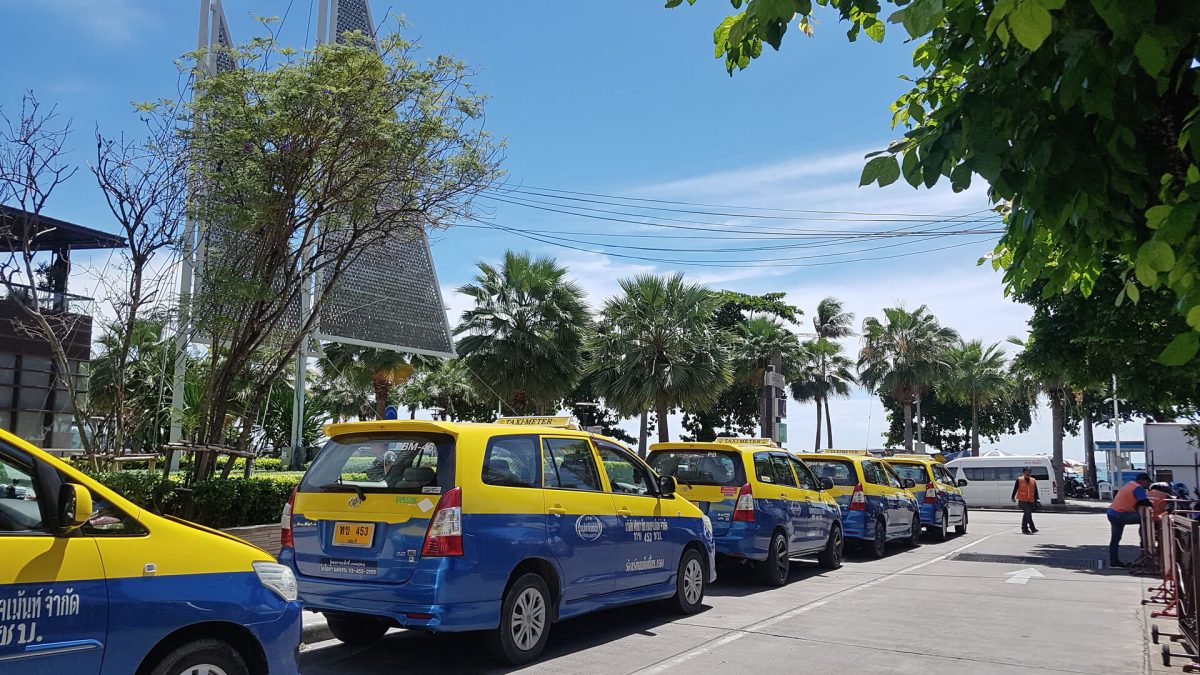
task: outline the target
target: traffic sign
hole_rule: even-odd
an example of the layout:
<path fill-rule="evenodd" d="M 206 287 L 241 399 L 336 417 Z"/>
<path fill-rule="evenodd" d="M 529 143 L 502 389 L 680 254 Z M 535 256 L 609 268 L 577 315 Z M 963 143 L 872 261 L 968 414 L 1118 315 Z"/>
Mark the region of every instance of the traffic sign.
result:
<path fill-rule="evenodd" d="M 764 374 L 764 386 L 775 387 L 781 389 L 786 388 L 786 378 L 780 373 L 772 371 L 766 371 Z"/>

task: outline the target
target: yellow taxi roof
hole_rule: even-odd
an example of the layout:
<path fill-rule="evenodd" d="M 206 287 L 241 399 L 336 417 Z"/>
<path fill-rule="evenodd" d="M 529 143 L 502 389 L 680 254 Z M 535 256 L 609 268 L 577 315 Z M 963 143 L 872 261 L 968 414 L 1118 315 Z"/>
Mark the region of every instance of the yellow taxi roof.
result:
<path fill-rule="evenodd" d="M 650 445 L 648 450 L 652 452 L 662 450 L 707 450 L 741 452 L 760 452 L 766 450 L 784 450 L 765 439 L 729 439 L 719 438 L 713 441 L 678 441 L 662 443 L 657 443 Z M 752 442 L 744 443 L 743 440 Z"/>
<path fill-rule="evenodd" d="M 820 452 L 795 453 L 800 457 L 816 459 L 825 458 L 850 459 L 875 458 L 867 450 L 825 450 Z"/>
<path fill-rule="evenodd" d="M 324 427 L 325 434 L 331 438 L 349 434 L 380 432 L 411 432 L 444 433 L 457 437 L 472 436 L 486 437 L 501 434 L 505 435 L 524 433 L 552 434 L 558 436 L 601 439 L 625 447 L 623 443 L 611 438 L 576 429 L 547 424 L 531 424 L 520 418 L 502 418 L 503 421 L 490 423 L 460 422 L 429 420 L 378 420 L 347 422 L 329 424 Z M 527 418 L 531 421 L 560 418 Z"/>

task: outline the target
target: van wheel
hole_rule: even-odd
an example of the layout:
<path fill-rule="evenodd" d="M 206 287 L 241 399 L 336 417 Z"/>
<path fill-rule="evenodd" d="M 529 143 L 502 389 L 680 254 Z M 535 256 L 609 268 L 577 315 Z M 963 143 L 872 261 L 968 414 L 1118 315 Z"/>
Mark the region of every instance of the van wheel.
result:
<path fill-rule="evenodd" d="M 962 523 L 955 527 L 956 535 L 963 535 L 967 534 L 968 514 L 968 510 L 964 508 L 962 518 Z"/>
<path fill-rule="evenodd" d="M 921 546 L 921 541 L 922 527 L 919 515 L 914 515 L 911 527 L 910 537 L 907 541 L 908 546 L 911 548 L 915 548 Z"/>
<path fill-rule="evenodd" d="M 944 542 L 948 540 L 950 535 L 949 513 L 947 509 L 942 509 L 940 513 L 940 527 L 935 528 L 936 530 L 937 539 Z"/>
<path fill-rule="evenodd" d="M 787 540 L 783 533 L 777 531 L 772 537 L 766 560 L 756 562 L 755 566 L 759 577 L 764 584 L 777 587 L 782 586 L 787 582 L 790 566 L 790 559 Z"/>
<path fill-rule="evenodd" d="M 328 627 L 335 638 L 345 644 L 353 646 L 363 646 L 371 644 L 379 640 L 389 630 L 389 624 L 383 620 L 361 615 L 326 614 L 326 619 Z"/>
<path fill-rule="evenodd" d="M 249 675 L 249 671 L 242 656 L 229 644 L 219 640 L 205 639 L 187 643 L 177 648 L 168 654 L 150 671 L 150 675 Z"/>
<path fill-rule="evenodd" d="M 844 539 L 840 525 L 835 523 L 831 527 L 830 534 L 825 547 L 818 559 L 820 566 L 826 569 L 839 569 L 842 565 L 842 558 L 844 547 Z"/>
<path fill-rule="evenodd" d="M 672 609 L 679 614 L 688 615 L 693 614 L 699 610 L 704 597 L 706 578 L 704 566 L 704 558 L 697 550 L 688 548 L 681 558 L 676 576 L 676 593 L 670 601 Z"/>
<path fill-rule="evenodd" d="M 489 652 L 495 660 L 504 665 L 520 665 L 531 662 L 539 657 L 548 639 L 551 621 L 552 602 L 548 586 L 540 574 L 526 573 L 519 577 L 506 592 L 501 609 L 500 625 L 498 629 L 488 633 L 485 644 Z"/>
<path fill-rule="evenodd" d="M 871 557 L 878 559 L 882 558 L 886 555 L 887 535 L 886 526 L 883 519 L 877 519 L 876 524 L 875 535 L 869 550 Z"/>

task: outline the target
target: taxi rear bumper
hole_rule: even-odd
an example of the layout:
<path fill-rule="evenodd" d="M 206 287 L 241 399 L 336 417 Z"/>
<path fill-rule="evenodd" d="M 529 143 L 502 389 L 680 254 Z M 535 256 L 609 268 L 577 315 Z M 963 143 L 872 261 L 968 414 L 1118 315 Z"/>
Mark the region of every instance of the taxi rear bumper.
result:
<path fill-rule="evenodd" d="M 388 619 L 400 627 L 438 632 L 457 632 L 495 629 L 499 624 L 500 606 L 498 600 L 455 603 L 434 603 L 406 597 L 404 593 L 392 593 L 390 598 L 369 599 L 355 596 L 355 591 L 361 590 L 361 584 L 356 582 L 306 578 L 301 583 L 302 598 L 306 609 L 324 613 L 355 614 L 368 614 Z"/>
<path fill-rule="evenodd" d="M 756 523 L 739 521 L 731 524 L 728 533 L 714 537 L 715 551 L 718 556 L 739 559 L 747 559 L 760 561 L 768 559 L 771 531 L 761 532 Z"/>

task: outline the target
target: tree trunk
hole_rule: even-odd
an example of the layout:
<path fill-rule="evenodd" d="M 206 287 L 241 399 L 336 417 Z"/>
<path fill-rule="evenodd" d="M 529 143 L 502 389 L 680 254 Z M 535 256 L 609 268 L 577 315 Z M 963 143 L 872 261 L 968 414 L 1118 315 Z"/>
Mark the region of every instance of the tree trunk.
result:
<path fill-rule="evenodd" d="M 1097 482 L 1097 467 L 1095 459 L 1095 452 L 1093 423 L 1091 412 L 1085 409 L 1083 421 L 1083 438 L 1085 451 L 1086 471 L 1086 475 L 1090 485 L 1096 486 Z"/>
<path fill-rule="evenodd" d="M 978 403 L 972 399 L 971 406 L 972 411 L 971 430 L 971 455 L 976 457 L 979 456 L 980 448 L 978 422 Z"/>
<path fill-rule="evenodd" d="M 656 409 L 657 427 L 659 442 L 666 443 L 670 441 L 668 423 L 669 405 L 664 397 L 660 397 L 656 402 Z"/>
<path fill-rule="evenodd" d="M 1054 479 L 1061 489 L 1063 485 L 1063 443 L 1064 431 L 1063 408 L 1063 398 L 1064 392 L 1060 386 L 1051 390 L 1050 395 L 1053 434 L 1052 451 L 1052 461 L 1054 469 Z M 1056 503 L 1061 503 L 1062 499 L 1055 499 Z"/>
<path fill-rule="evenodd" d="M 639 426 L 639 434 L 638 453 L 640 458 L 645 459 L 647 454 L 648 420 L 648 411 L 643 410 L 640 415 Z"/>
<path fill-rule="evenodd" d="M 829 406 L 828 396 L 827 395 L 823 397 L 824 399 L 824 413 L 826 425 L 826 447 L 831 449 L 834 447 L 834 443 L 832 435 L 832 429 L 831 414 Z"/>
<path fill-rule="evenodd" d="M 514 392 L 513 397 L 513 406 L 514 410 L 518 416 L 522 416 L 526 414 L 526 410 L 528 402 L 528 396 L 526 392 L 522 390 Z"/>
<path fill-rule="evenodd" d="M 391 389 L 391 383 L 385 379 L 375 378 L 372 382 L 375 400 L 374 403 L 376 419 L 381 420 L 385 418 L 388 396 Z"/>
<path fill-rule="evenodd" d="M 902 404 L 904 419 L 904 446 L 906 451 L 913 452 L 913 411 L 911 397 L 906 396 Z"/>
<path fill-rule="evenodd" d="M 821 398 L 819 395 L 814 398 L 816 409 L 816 426 L 814 446 L 814 451 L 820 450 L 821 446 L 822 416 L 822 411 Z"/>

